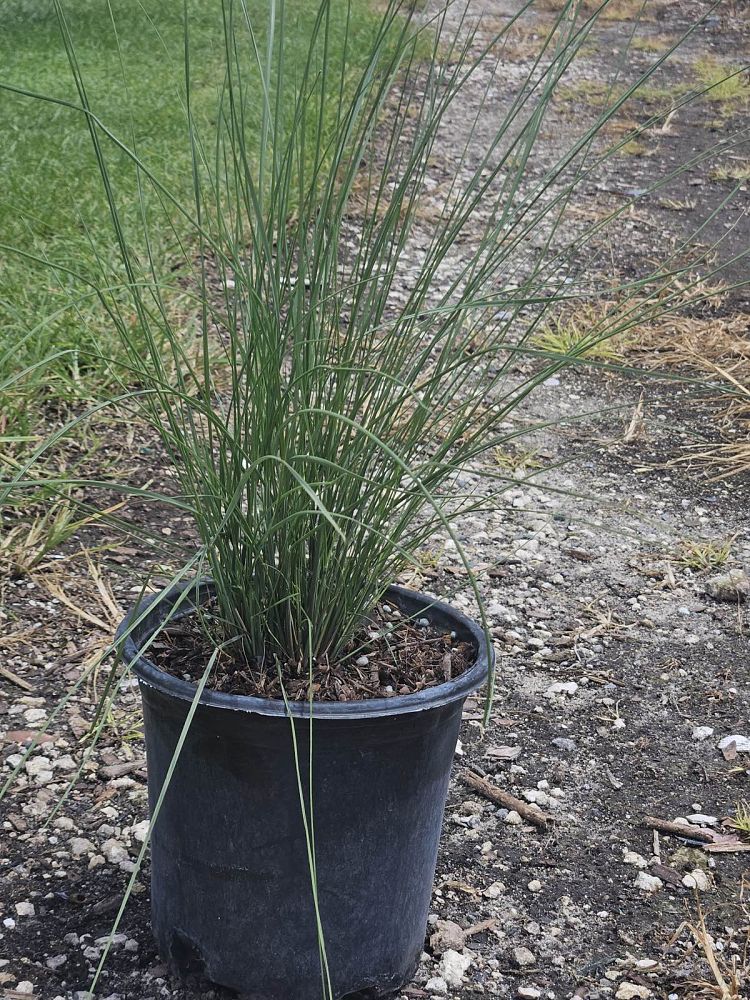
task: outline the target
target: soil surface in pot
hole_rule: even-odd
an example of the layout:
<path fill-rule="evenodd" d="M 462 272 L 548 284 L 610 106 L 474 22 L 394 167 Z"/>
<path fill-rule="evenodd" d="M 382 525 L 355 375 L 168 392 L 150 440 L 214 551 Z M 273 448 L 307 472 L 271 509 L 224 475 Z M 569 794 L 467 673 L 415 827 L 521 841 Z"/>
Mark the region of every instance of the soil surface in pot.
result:
<path fill-rule="evenodd" d="M 429 611 L 418 619 L 406 618 L 393 604 L 381 603 L 335 659 L 322 657 L 314 664 L 311 678 L 309 668 L 291 659 L 276 661 L 269 657 L 252 662 L 229 647 L 219 653 L 206 685 L 212 690 L 233 694 L 282 699 L 284 692 L 290 700 L 309 700 L 311 682 L 313 701 L 350 701 L 410 694 L 456 678 L 474 663 L 476 655 L 471 643 L 456 638 L 455 634 L 436 627 L 429 622 Z M 213 599 L 194 612 L 166 626 L 149 649 L 148 656 L 159 668 L 175 676 L 197 683 L 202 677 L 217 645 L 213 636 L 224 630 L 218 618 L 218 603 Z"/>

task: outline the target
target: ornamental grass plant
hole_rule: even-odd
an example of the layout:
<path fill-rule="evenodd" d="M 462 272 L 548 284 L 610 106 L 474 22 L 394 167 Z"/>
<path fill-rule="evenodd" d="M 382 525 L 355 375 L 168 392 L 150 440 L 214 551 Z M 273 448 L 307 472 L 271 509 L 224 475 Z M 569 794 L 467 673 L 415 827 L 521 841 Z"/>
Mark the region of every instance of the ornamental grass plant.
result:
<path fill-rule="evenodd" d="M 622 150 L 702 95 L 693 91 L 625 133 L 608 128 L 648 81 L 657 75 L 697 24 L 634 77 L 625 46 L 596 116 L 550 162 L 541 155 L 554 99 L 575 74 L 576 57 L 610 4 L 565 0 L 548 11 L 548 32 L 509 85 L 503 77 L 505 43 L 535 5 L 531 0 L 488 32 L 462 3 L 422 7 L 386 0 L 363 60 L 355 4 L 318 0 L 305 51 L 287 45 L 296 9 L 284 0 L 270 0 L 262 18 L 242 0 L 222 0 L 220 97 L 209 121 L 193 110 L 197 79 L 189 0 L 183 6 L 184 61 L 181 103 L 192 196 L 185 199 L 140 148 L 136 129 L 113 129 L 93 101 L 64 0 L 53 0 L 77 96 L 72 101 L 3 81 L 5 91 L 80 115 L 88 130 L 111 223 L 109 238 L 91 234 L 89 267 L 82 272 L 17 246 L 17 256 L 72 276 L 98 298 L 119 345 L 115 356 L 88 351 L 118 385 L 110 402 L 132 409 L 157 432 L 176 473 L 177 492 L 162 498 L 192 515 L 200 542 L 169 584 L 209 576 L 216 591 L 210 636 L 213 646 L 152 809 L 152 828 L 211 672 L 225 648 L 288 682 L 352 654 L 347 646 L 380 598 L 437 532 L 452 537 L 481 610 L 481 595 L 455 526 L 469 512 L 496 507 L 513 476 L 493 458 L 513 443 L 506 421 L 549 376 L 573 364 L 624 367 L 611 344 L 627 343 L 629 331 L 696 302 L 721 268 L 722 241 L 699 242 L 741 188 L 740 180 L 694 232 L 668 246 L 656 267 L 643 261 L 636 277 L 599 287 L 586 265 L 608 229 L 614 234 L 637 202 L 658 193 L 703 160 L 718 160 L 748 141 L 745 128 L 621 200 L 614 210 L 587 223 L 570 211 L 582 185 L 594 183 Z M 332 996 L 318 896 L 312 789 L 313 705 L 310 715 L 308 774 L 291 728 L 319 940 L 324 997 Z M 108 404 L 105 399 L 21 460 L 0 497 L 39 481 L 31 475 L 67 429 Z M 449 173 L 426 214 L 423 199 L 434 187 L 431 170 L 450 136 Z M 588 319 L 571 338 L 550 338 L 560 319 L 583 308 Z M 467 490 L 465 471 L 481 472 L 489 489 Z M 113 928 L 114 934 L 146 849 L 146 839 Z M 117 685 L 109 679 L 98 724 Z M 156 247 L 171 243 L 170 271 Z M 497 86 L 509 88 L 503 102 L 492 101 Z"/>
<path fill-rule="evenodd" d="M 120 392 L 155 427 L 178 474 L 181 503 L 192 512 L 200 535 L 199 569 L 215 581 L 220 636 L 256 663 L 294 663 L 303 674 L 310 663 L 337 656 L 372 606 L 436 530 L 447 530 L 460 549 L 452 524 L 475 505 L 496 500 L 460 495 L 456 476 L 507 441 L 501 422 L 540 384 L 564 366 L 608 356 L 604 342 L 691 300 L 691 275 L 711 276 L 714 246 L 692 251 L 690 238 L 668 250 L 657 268 L 606 290 L 608 304 L 575 343 L 555 351 L 542 336 L 548 316 L 576 301 L 597 300 L 580 263 L 590 242 L 623 217 L 634 200 L 659 190 L 691 166 L 685 162 L 591 226 L 567 225 L 567 209 L 578 186 L 595 178 L 620 148 L 660 122 L 658 115 L 602 148 L 606 126 L 679 47 L 681 38 L 635 80 L 614 75 L 605 109 L 542 174 L 529 171 L 554 98 L 607 2 L 594 9 L 571 0 L 555 11 L 540 49 L 488 132 L 483 101 L 462 124 L 460 147 L 439 209 L 415 257 L 410 241 L 422 223 L 419 204 L 457 101 L 478 72 L 487 75 L 485 99 L 503 65 L 504 40 L 534 3 L 524 5 L 488 38 L 469 9 L 456 4 L 423 10 L 388 0 L 365 59 L 349 60 L 356 33 L 356 5 L 349 4 L 344 28 L 330 0 L 320 1 L 303 58 L 287 52 L 293 6 L 272 0 L 262 23 L 243 0 L 222 0 L 222 75 L 218 105 L 210 126 L 195 117 L 190 3 L 184 3 L 184 140 L 190 153 L 193 199 L 181 199 L 140 154 L 136 134 L 117 133 L 97 114 L 62 0 L 54 2 L 78 98 L 74 103 L 8 86 L 15 94 L 76 110 L 86 122 L 111 220 L 112 242 L 92 244 L 97 267 L 83 278 L 102 303 L 126 360 L 114 367 Z M 174 290 L 152 248 L 169 234 L 183 279 L 182 308 L 174 309 Z M 745 137 L 728 136 L 693 162 L 720 156 Z M 132 174 L 126 200 L 117 185 L 125 161 Z M 134 217 L 130 201 L 134 187 L 140 208 Z M 535 361 L 518 375 L 519 358 Z"/>

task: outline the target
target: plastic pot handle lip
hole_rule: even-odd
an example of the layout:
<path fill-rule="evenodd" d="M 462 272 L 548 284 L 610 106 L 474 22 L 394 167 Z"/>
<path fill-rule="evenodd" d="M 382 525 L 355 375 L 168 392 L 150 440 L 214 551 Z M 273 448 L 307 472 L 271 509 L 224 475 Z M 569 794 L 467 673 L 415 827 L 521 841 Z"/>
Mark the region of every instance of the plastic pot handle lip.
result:
<path fill-rule="evenodd" d="M 485 633 L 478 624 L 449 605 L 407 588 L 393 585 L 385 592 L 410 605 L 423 605 L 425 612 L 432 612 L 472 640 L 478 654 L 475 663 L 455 679 L 406 695 L 345 702 L 313 702 L 313 718 L 336 720 L 366 719 L 393 716 L 440 708 L 464 699 L 486 683 L 489 671 Z M 196 685 L 159 669 L 148 657 L 139 653 L 139 643 L 149 634 L 150 628 L 166 615 L 159 613 L 160 609 L 167 611 L 186 590 L 193 590 L 200 594 L 211 593 L 212 580 L 202 579 L 176 585 L 164 594 L 145 597 L 127 616 L 117 629 L 115 640 L 121 640 L 134 617 L 148 611 L 141 623 L 123 640 L 122 659 L 132 669 L 141 683 L 156 689 L 166 695 L 189 702 L 195 699 Z M 309 702 L 290 702 L 288 711 L 283 700 L 224 693 L 205 688 L 200 700 L 200 705 L 267 716 L 310 718 Z M 186 598 L 183 610 L 175 614 L 175 620 L 190 612 L 194 603 Z"/>

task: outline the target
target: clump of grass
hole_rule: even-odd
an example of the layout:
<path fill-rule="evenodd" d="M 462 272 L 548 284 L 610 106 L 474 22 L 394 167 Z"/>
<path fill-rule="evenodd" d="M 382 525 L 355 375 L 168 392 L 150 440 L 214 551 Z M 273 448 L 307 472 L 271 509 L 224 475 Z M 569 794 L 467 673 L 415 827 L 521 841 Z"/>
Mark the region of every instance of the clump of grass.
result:
<path fill-rule="evenodd" d="M 635 345 L 643 361 L 651 367 L 673 368 L 679 371 L 689 370 L 705 381 L 706 395 L 713 404 L 719 428 L 735 439 L 685 446 L 685 454 L 672 460 L 672 464 L 687 464 L 704 469 L 713 481 L 744 473 L 750 469 L 750 445 L 747 440 L 750 423 L 750 345 L 747 338 L 747 315 L 740 313 L 708 317 L 682 316 L 664 317 L 644 326 Z M 726 297 L 726 287 L 705 285 L 703 300 L 713 308 L 720 308 Z"/>
<path fill-rule="evenodd" d="M 750 181 L 750 160 L 745 160 L 723 164 L 712 169 L 710 173 L 711 180 L 724 181 L 740 182 Z"/>
<path fill-rule="evenodd" d="M 630 333 L 612 333 L 618 323 L 614 314 L 609 311 L 605 303 L 597 306 L 584 304 L 573 311 L 567 309 L 559 316 L 547 320 L 535 334 L 532 341 L 533 345 L 541 351 L 556 356 L 567 356 L 601 362 L 616 362 L 622 359 L 630 338 Z"/>
<path fill-rule="evenodd" d="M 729 539 L 721 541 L 714 540 L 696 541 L 682 541 L 676 561 L 681 565 L 698 572 L 719 568 L 727 564 L 730 557 L 735 536 Z"/>
<path fill-rule="evenodd" d="M 704 87 L 709 88 L 703 96 L 710 101 L 720 103 L 723 114 L 729 113 L 746 105 L 750 99 L 750 80 L 747 66 L 727 65 L 712 55 L 695 60 L 694 71 L 697 79 Z"/>
<path fill-rule="evenodd" d="M 634 98 L 647 104 L 655 106 L 654 110 L 658 112 L 665 112 L 674 107 L 681 98 L 689 92 L 690 88 L 688 83 L 674 82 L 672 83 L 649 83 L 639 86 L 635 92 Z"/>
<path fill-rule="evenodd" d="M 728 956 L 726 951 L 717 949 L 715 941 L 706 924 L 706 914 L 698 901 L 695 918 L 684 921 L 679 926 L 666 946 L 667 950 L 671 948 L 687 933 L 689 937 L 688 942 L 688 957 L 692 953 L 699 960 L 693 976 L 686 984 L 695 991 L 695 996 L 712 997 L 716 1000 L 744 1000 L 749 974 L 747 946 L 745 946 L 744 954 Z M 697 978 L 702 971 L 706 978 Z"/>
<path fill-rule="evenodd" d="M 75 519 L 73 507 L 68 499 L 60 499 L 47 510 L 28 520 L 24 519 L 14 523 L 7 517 L 0 528 L 0 569 L 13 577 L 22 577 L 30 574 L 42 564 L 50 553 L 69 539 L 82 526 L 82 522 Z"/>
<path fill-rule="evenodd" d="M 528 470 L 537 470 L 545 467 L 538 457 L 538 449 L 526 449 L 508 446 L 509 447 L 496 448 L 493 452 L 494 463 L 500 468 L 514 474 Z"/>
<path fill-rule="evenodd" d="M 648 154 L 649 150 L 645 143 L 634 139 L 625 142 L 619 149 L 619 153 L 622 155 L 633 156 L 644 156 Z"/>
<path fill-rule="evenodd" d="M 592 106 L 601 107 L 605 106 L 611 93 L 611 84 L 605 80 L 581 79 L 558 87 L 556 94 L 556 100 L 564 103 L 575 102 L 579 103 L 585 102 Z"/>
<path fill-rule="evenodd" d="M 16 578 L 27 576 L 47 566 L 49 556 L 72 538 L 81 529 L 113 514 L 122 507 L 122 502 L 104 510 L 76 517 L 76 506 L 68 495 L 59 496 L 37 515 L 27 510 L 22 516 L 5 516 L 0 522 L 0 571 Z"/>
<path fill-rule="evenodd" d="M 665 51 L 674 43 L 674 38 L 648 35 L 635 35 L 630 42 L 631 48 L 639 51 L 649 53 L 657 53 Z"/>
<path fill-rule="evenodd" d="M 741 800 L 735 804 L 734 816 L 727 821 L 728 825 L 750 839 L 750 803 L 746 800 Z"/>

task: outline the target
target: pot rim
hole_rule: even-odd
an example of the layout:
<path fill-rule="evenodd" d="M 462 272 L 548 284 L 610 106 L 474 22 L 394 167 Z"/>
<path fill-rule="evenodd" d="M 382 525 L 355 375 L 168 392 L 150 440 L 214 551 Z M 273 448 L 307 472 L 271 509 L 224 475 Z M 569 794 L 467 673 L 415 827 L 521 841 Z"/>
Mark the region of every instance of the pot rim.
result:
<path fill-rule="evenodd" d="M 398 603 L 439 613 L 437 617 L 450 620 L 452 629 L 474 644 L 477 656 L 472 666 L 454 679 L 410 694 L 342 702 L 312 702 L 312 718 L 350 720 L 392 716 L 439 708 L 463 699 L 480 688 L 488 679 L 490 667 L 484 630 L 474 621 L 448 604 L 404 587 L 393 585 L 385 591 Z M 159 669 L 146 655 L 139 654 L 139 646 L 183 594 L 193 588 L 199 595 L 210 593 L 213 588 L 212 581 L 203 579 L 177 584 L 164 593 L 146 597 L 131 610 L 115 632 L 115 643 L 122 642 L 121 655 L 125 664 L 133 670 L 140 682 L 168 696 L 189 702 L 194 701 L 197 685 Z M 198 704 L 217 708 L 275 717 L 310 718 L 310 702 L 290 701 L 288 709 L 283 700 L 218 692 L 205 688 Z M 193 601 L 183 598 L 185 607 L 174 614 L 174 621 L 188 614 L 195 606 Z M 126 635 L 133 620 L 145 612 L 143 619 Z"/>

